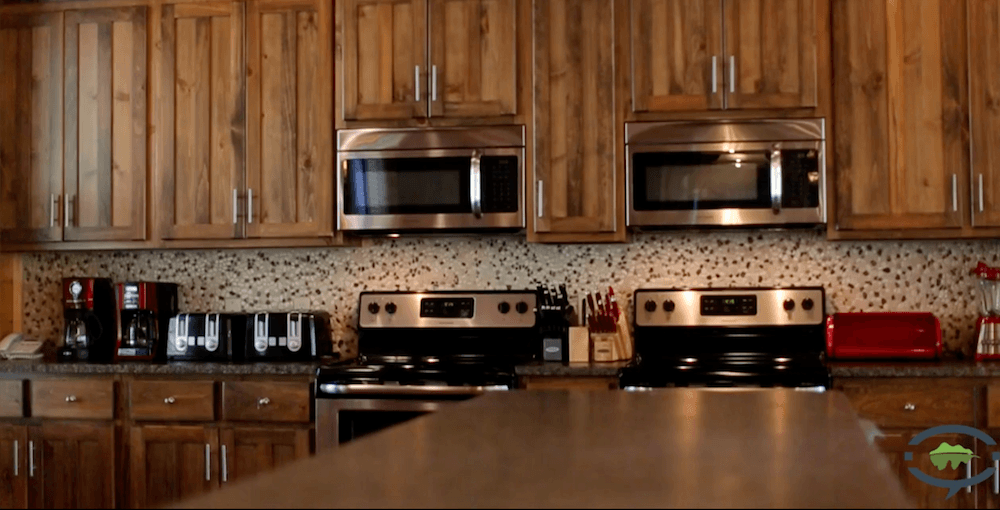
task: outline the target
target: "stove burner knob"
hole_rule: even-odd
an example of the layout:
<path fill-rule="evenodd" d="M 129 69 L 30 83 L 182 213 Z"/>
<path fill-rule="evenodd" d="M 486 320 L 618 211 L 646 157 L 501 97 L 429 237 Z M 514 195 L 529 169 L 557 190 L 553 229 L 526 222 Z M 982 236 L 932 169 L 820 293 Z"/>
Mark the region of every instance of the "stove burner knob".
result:
<path fill-rule="evenodd" d="M 391 302 L 385 305 L 385 311 L 390 314 L 394 314 L 397 310 L 397 306 L 392 302 Z"/>
<path fill-rule="evenodd" d="M 378 304 L 373 302 L 368 305 L 368 311 L 372 314 L 376 314 L 379 312 L 380 308 Z"/>
<path fill-rule="evenodd" d="M 651 300 L 649 300 L 645 302 L 644 307 L 647 312 L 653 312 L 656 310 L 657 306 L 655 302 Z"/>
<path fill-rule="evenodd" d="M 511 306 L 508 302 L 504 301 L 505 302 L 501 302 L 498 306 L 498 309 L 501 314 L 506 314 L 510 312 Z"/>
<path fill-rule="evenodd" d="M 527 312 L 528 310 L 528 306 L 526 302 L 522 301 L 518 302 L 515 306 L 517 312 L 523 314 Z"/>
<path fill-rule="evenodd" d="M 807 298 L 802 301 L 802 308 L 807 311 L 811 310 L 813 308 L 814 304 L 813 300 L 811 298 Z"/>
<path fill-rule="evenodd" d="M 667 300 L 663 302 L 663 309 L 667 312 L 673 312 L 675 309 L 675 303 L 671 300 Z"/>
<path fill-rule="evenodd" d="M 786 299 L 783 303 L 783 307 L 785 311 L 790 311 L 794 310 L 795 306 L 795 302 L 791 299 Z"/>

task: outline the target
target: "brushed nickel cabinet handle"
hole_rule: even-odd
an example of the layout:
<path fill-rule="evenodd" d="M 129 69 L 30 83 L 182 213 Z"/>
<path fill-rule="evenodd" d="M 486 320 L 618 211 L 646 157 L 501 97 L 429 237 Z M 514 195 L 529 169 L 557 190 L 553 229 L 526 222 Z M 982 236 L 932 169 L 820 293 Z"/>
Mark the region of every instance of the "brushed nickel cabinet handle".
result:
<path fill-rule="evenodd" d="M 266 397 L 262 398 L 260 398 L 257 402 L 258 409 L 259 408 L 270 404 L 270 399 Z"/>
<path fill-rule="evenodd" d="M 415 85 L 414 87 L 415 91 L 415 102 L 421 102 L 420 83 L 420 66 L 416 64 L 415 69 L 414 81 Z"/>
<path fill-rule="evenodd" d="M 915 405 L 911 403 L 906 403 L 904 406 L 904 410 L 909 411 L 914 411 L 915 409 Z"/>
<path fill-rule="evenodd" d="M 253 193 L 252 188 L 248 188 L 247 193 L 247 213 L 248 223 L 253 223 Z"/>
<path fill-rule="evenodd" d="M 164 402 L 165 404 L 170 405 L 174 404 L 176 401 L 175 397 L 174 396 L 170 396 L 166 398 L 165 397 Z"/>
<path fill-rule="evenodd" d="M 224 443 L 221 447 L 221 458 L 222 480 L 224 482 L 228 482 L 228 476 L 227 447 Z"/>
<path fill-rule="evenodd" d="M 29 441 L 29 477 L 33 478 L 35 473 L 34 452 L 34 445 L 33 441 Z"/>
<path fill-rule="evenodd" d="M 211 449 L 210 444 L 206 443 L 205 446 L 205 481 L 211 481 L 211 473 L 210 469 L 211 465 L 210 461 Z"/>
<path fill-rule="evenodd" d="M 994 485 L 993 489 L 995 494 L 1000 494 L 1000 459 L 994 460 L 994 466 L 995 470 L 994 475 Z"/>
<path fill-rule="evenodd" d="M 432 78 L 431 87 L 432 101 L 437 102 L 437 65 L 432 65 Z"/>
<path fill-rule="evenodd" d="M 712 95 L 717 94 L 718 90 L 717 83 L 718 74 L 717 63 L 717 56 L 713 55 L 711 58 L 711 91 Z"/>
<path fill-rule="evenodd" d="M 238 221 L 238 191 L 234 188 L 232 192 L 232 223 L 237 225 Z"/>
<path fill-rule="evenodd" d="M 15 439 L 13 442 L 13 476 L 16 477 L 19 475 L 19 445 L 18 440 Z"/>
<path fill-rule="evenodd" d="M 978 176 L 978 198 L 979 212 L 984 212 L 984 178 L 982 172 Z"/>
<path fill-rule="evenodd" d="M 952 183 L 951 181 L 952 188 L 952 199 L 953 211 L 958 211 L 958 201 L 957 178 L 957 174 L 952 173 Z"/>
<path fill-rule="evenodd" d="M 967 479 L 971 479 L 972 477 L 972 469 L 971 465 L 972 463 L 972 459 L 970 458 L 968 462 L 966 462 Z M 970 485 L 966 487 L 967 493 L 971 493 L 972 491 L 972 486 Z"/>
<path fill-rule="evenodd" d="M 536 185 L 537 189 L 537 217 L 542 219 L 544 210 L 544 185 L 542 180 L 538 180 Z"/>
<path fill-rule="evenodd" d="M 71 205 L 75 205 L 75 197 L 71 197 L 68 193 L 62 197 L 64 204 L 63 219 L 64 227 L 71 227 L 71 212 L 73 212 Z M 74 220 L 76 215 L 73 215 Z"/>
<path fill-rule="evenodd" d="M 55 194 L 50 194 L 49 205 L 49 224 L 50 228 L 55 228 L 55 212 L 58 205 L 58 200 Z"/>
<path fill-rule="evenodd" d="M 68 403 L 74 403 L 78 401 L 77 397 L 74 395 L 69 395 L 65 397 L 65 401 Z"/>
<path fill-rule="evenodd" d="M 730 93 L 736 93 L 736 77 L 735 56 L 731 54 L 730 59 Z"/>

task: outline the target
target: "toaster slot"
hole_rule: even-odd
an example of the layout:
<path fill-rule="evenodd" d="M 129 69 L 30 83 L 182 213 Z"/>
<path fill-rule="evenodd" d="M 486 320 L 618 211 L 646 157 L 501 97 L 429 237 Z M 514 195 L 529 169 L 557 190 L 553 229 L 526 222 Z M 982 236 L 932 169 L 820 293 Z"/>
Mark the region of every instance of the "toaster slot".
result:
<path fill-rule="evenodd" d="M 189 314 L 178 314 L 174 323 L 174 346 L 177 352 L 183 353 L 187 350 L 188 342 L 188 336 L 189 332 L 188 327 Z"/>
<path fill-rule="evenodd" d="M 269 323 L 269 313 L 259 313 L 254 315 L 254 342 L 253 344 L 256 351 L 263 353 L 267 350 L 268 344 L 268 335 L 270 330 Z"/>
<path fill-rule="evenodd" d="M 213 314 L 207 314 L 205 318 L 205 349 L 210 352 L 216 351 L 219 347 L 220 314 L 217 313 Z"/>
<path fill-rule="evenodd" d="M 287 314 L 287 348 L 292 352 L 297 352 L 302 348 L 301 333 L 301 326 L 302 314 L 297 312 Z"/>

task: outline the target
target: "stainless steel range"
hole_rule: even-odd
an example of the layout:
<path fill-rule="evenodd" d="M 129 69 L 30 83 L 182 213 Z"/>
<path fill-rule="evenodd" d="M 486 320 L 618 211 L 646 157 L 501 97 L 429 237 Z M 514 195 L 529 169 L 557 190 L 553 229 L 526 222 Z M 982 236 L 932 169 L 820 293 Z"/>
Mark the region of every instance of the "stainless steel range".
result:
<path fill-rule="evenodd" d="M 824 325 L 825 315 L 825 293 L 822 287 L 784 288 L 641 289 L 634 293 L 634 330 L 636 362 L 622 371 L 621 387 L 636 390 L 662 387 L 791 387 L 816 390 L 830 388 L 830 376 L 823 359 L 825 347 Z"/>
<path fill-rule="evenodd" d="M 532 291 L 438 291 L 434 292 L 363 292 L 360 297 L 358 328 L 360 358 L 354 363 L 322 367 L 318 371 L 316 395 L 317 450 L 333 448 L 364 435 L 436 410 L 451 403 L 468 399 L 488 391 L 502 391 L 517 387 L 514 366 L 538 357 L 540 343 L 536 315 L 537 294 Z"/>

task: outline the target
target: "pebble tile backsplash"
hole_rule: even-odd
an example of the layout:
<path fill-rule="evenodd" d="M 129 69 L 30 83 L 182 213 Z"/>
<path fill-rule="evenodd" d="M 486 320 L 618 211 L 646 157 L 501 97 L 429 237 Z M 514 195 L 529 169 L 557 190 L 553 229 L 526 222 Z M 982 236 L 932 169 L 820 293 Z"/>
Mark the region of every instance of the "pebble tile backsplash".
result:
<path fill-rule="evenodd" d="M 25 255 L 25 332 L 33 337 L 59 339 L 63 320 L 60 302 L 61 278 L 71 276 L 98 276 L 121 280 L 172 281 L 180 285 L 182 311 L 233 311 L 309 309 L 326 310 L 332 317 L 336 350 L 346 357 L 355 357 L 358 292 L 365 290 L 491 289 L 533 288 L 536 283 L 566 283 L 572 298 L 613 284 L 619 300 L 629 302 L 633 289 L 645 287 L 822 286 L 827 290 L 827 313 L 853 311 L 930 311 L 940 317 L 947 350 L 971 354 L 976 315 L 975 278 L 969 272 L 980 259 L 992 265 L 1000 265 L 1000 240 L 964 241 L 882 241 L 830 242 L 818 231 L 770 231 L 762 232 L 675 232 L 634 234 L 630 244 L 572 245 L 536 245 L 514 236 L 426 237 L 403 239 L 377 239 L 369 247 L 240 250 L 40 253 Z"/>

